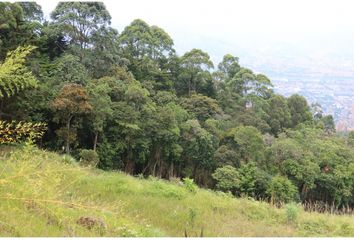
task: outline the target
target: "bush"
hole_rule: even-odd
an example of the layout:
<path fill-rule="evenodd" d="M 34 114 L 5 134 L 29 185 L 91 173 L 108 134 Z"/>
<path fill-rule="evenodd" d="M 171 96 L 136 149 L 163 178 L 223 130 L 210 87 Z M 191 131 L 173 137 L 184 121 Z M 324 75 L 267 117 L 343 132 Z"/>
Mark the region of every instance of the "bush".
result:
<path fill-rule="evenodd" d="M 72 165 L 76 165 L 77 163 L 75 159 L 70 155 L 66 154 L 65 154 L 61 156 L 61 160 L 66 164 Z"/>
<path fill-rule="evenodd" d="M 84 149 L 80 151 L 80 164 L 81 166 L 90 167 L 96 167 L 99 162 L 99 158 L 97 153 L 95 151 L 86 149 Z"/>
<path fill-rule="evenodd" d="M 198 188 L 196 184 L 195 184 L 193 179 L 187 178 L 183 178 L 184 187 L 189 191 L 193 193 L 196 193 L 197 192 L 197 188 Z"/>
<path fill-rule="evenodd" d="M 221 190 L 224 191 L 229 191 L 234 192 L 238 188 L 240 183 L 239 178 L 239 174 L 236 168 L 228 165 L 217 169 L 216 170 L 212 175 L 212 176 L 217 182 L 216 187 Z"/>
<path fill-rule="evenodd" d="M 274 177 L 273 177 L 267 189 L 267 194 L 270 196 L 272 204 L 281 205 L 284 203 L 287 203 L 293 201 L 297 192 L 297 191 L 296 187 L 292 184 L 292 182 L 285 177 L 280 176 L 276 176 Z"/>
<path fill-rule="evenodd" d="M 231 191 L 235 195 L 242 196 L 246 196 L 256 198 L 263 198 L 269 181 L 267 175 L 262 171 L 253 163 L 249 163 L 243 165 L 237 169 L 231 166 L 226 166 L 217 169 L 212 176 L 217 182 L 216 187 L 221 190 L 226 191 Z"/>
<path fill-rule="evenodd" d="M 285 206 L 286 215 L 288 223 L 292 222 L 292 223 L 296 222 L 297 218 L 299 214 L 299 207 L 294 203 L 290 203 Z"/>

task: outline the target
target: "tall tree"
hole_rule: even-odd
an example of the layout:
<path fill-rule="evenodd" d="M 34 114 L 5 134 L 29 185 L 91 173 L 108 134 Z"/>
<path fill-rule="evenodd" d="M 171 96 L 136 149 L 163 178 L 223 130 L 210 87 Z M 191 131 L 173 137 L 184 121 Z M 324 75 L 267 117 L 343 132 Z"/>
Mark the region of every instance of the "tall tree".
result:
<path fill-rule="evenodd" d="M 301 123 L 312 120 L 312 116 L 309 105 L 304 97 L 297 94 L 294 94 L 287 99 L 287 103 L 291 114 L 292 126 L 294 127 Z"/>
<path fill-rule="evenodd" d="M 89 83 L 88 87 L 88 93 L 90 97 L 90 103 L 93 107 L 92 112 L 92 122 L 94 134 L 93 146 L 93 150 L 96 151 L 96 148 L 98 141 L 99 134 L 103 132 L 103 128 L 105 123 L 108 118 L 112 116 L 113 112 L 112 108 L 112 104 L 110 96 L 108 95 L 110 91 L 109 86 L 106 82 L 100 80 L 102 79 L 98 79 Z"/>
<path fill-rule="evenodd" d="M 175 55 L 175 51 L 173 47 L 173 41 L 169 35 L 162 29 L 156 26 L 151 26 L 142 20 L 136 19 L 128 26 L 124 30 L 119 37 L 119 41 L 120 45 L 123 50 L 124 57 L 129 60 L 129 69 L 134 74 L 135 78 L 141 82 L 145 82 L 150 81 L 155 88 L 158 89 L 168 90 L 172 88 L 172 83 L 169 63 L 171 57 Z"/>
<path fill-rule="evenodd" d="M 218 65 L 218 70 L 225 75 L 223 76 L 227 78 L 232 78 L 241 68 L 239 64 L 239 58 L 237 57 L 235 57 L 230 54 L 226 54 L 223 58 L 222 63 L 221 61 Z"/>
<path fill-rule="evenodd" d="M 280 95 L 274 95 L 268 100 L 269 104 L 269 111 L 268 109 L 269 118 L 268 122 L 270 127 L 273 134 L 276 135 L 287 128 L 290 127 L 291 123 L 291 118 L 290 111 L 287 104 L 286 98 Z"/>
<path fill-rule="evenodd" d="M 77 47 L 81 50 L 76 52 L 79 54 L 81 60 L 84 58 L 86 49 L 91 48 L 93 43 L 92 38 L 95 33 L 110 24 L 111 17 L 109 13 L 106 9 L 104 4 L 100 2 L 59 2 L 54 11 L 51 13 L 51 17 L 58 27 L 64 32 L 66 37 L 70 42 L 73 46 Z"/>
<path fill-rule="evenodd" d="M 212 62 L 208 54 L 199 49 L 194 49 L 184 54 L 181 58 L 181 70 L 180 79 L 183 83 L 183 85 L 178 86 L 180 92 L 185 93 L 186 90 L 189 97 L 193 92 L 197 92 L 205 81 L 209 78 L 211 78 L 210 72 L 208 70 L 214 67 Z"/>
<path fill-rule="evenodd" d="M 40 6 L 35 3 L 26 3 L 22 2 L 20 3 L 0 2 L 0 61 L 4 60 L 8 51 L 14 50 L 19 46 L 31 45 L 38 46 L 42 26 L 40 20 L 42 14 Z"/>
<path fill-rule="evenodd" d="M 76 137 L 76 133 L 71 128 L 72 121 L 74 117 L 84 114 L 86 114 L 92 111 L 92 107 L 89 102 L 89 98 L 85 88 L 80 85 L 76 84 L 68 84 L 63 86 L 58 95 L 52 103 L 53 110 L 57 112 L 57 118 L 65 123 L 65 127 L 59 131 L 60 135 L 64 138 L 65 146 L 65 150 L 68 155 L 70 152 L 70 144 L 74 141 Z"/>

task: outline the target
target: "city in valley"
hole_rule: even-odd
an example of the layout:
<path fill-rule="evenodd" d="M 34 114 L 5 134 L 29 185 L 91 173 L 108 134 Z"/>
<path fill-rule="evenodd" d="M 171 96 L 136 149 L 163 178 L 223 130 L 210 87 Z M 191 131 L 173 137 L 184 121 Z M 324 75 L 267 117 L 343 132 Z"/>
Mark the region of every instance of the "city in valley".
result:
<path fill-rule="evenodd" d="M 274 86 L 274 90 L 279 93 L 288 96 L 297 93 L 305 96 L 310 103 L 319 103 L 322 107 L 323 113 L 333 115 L 336 125 L 336 131 L 343 132 L 354 130 L 354 80 L 351 78 L 338 78 L 335 80 L 330 78 L 326 79 L 307 78 L 303 79 L 276 78 L 272 78 Z"/>

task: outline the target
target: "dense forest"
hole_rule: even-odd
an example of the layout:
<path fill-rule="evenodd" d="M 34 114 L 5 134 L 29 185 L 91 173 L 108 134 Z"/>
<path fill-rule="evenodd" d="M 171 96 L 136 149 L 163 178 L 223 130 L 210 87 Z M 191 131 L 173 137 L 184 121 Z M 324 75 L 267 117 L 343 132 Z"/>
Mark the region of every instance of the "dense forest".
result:
<path fill-rule="evenodd" d="M 173 39 L 161 28 L 136 19 L 120 33 L 111 26 L 111 16 L 102 2 L 63 2 L 58 4 L 49 19 L 44 19 L 41 7 L 34 2 L 0 3 L 0 143 L 7 144 L 34 138 L 40 148 L 72 155 L 84 164 L 94 165 L 107 171 L 118 170 L 142 177 L 152 176 L 169 179 L 178 178 L 192 178 L 199 186 L 230 192 L 236 196 L 245 196 L 277 203 L 296 201 L 304 203 L 317 203 L 343 208 L 354 208 L 354 132 L 344 136 L 336 133 L 332 116 L 325 116 L 318 104 L 309 105 L 304 97 L 296 94 L 288 98 L 274 93 L 272 83 L 266 76 L 240 66 L 238 57 L 226 54 L 220 63 L 214 65 L 208 53 L 196 48 L 179 56 L 175 51 Z"/>

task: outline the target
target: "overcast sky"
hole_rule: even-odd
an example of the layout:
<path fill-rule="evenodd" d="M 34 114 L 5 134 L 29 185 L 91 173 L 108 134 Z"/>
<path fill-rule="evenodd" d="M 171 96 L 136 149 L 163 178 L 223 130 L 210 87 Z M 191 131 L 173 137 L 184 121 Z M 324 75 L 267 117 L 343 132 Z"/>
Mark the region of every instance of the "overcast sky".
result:
<path fill-rule="evenodd" d="M 310 53 L 319 55 L 327 59 L 335 55 L 348 55 L 354 59 L 354 35 L 354 0 L 348 0 L 207 0 L 103 0 L 112 17 L 112 25 L 121 32 L 125 26 L 137 18 L 142 19 L 151 25 L 157 25 L 163 28 L 174 39 L 177 52 L 182 54 L 195 46 L 209 52 L 214 61 L 219 60 L 223 54 L 230 53 L 242 57 L 247 63 L 247 58 L 253 54 L 275 55 L 274 57 L 285 52 L 301 56 Z M 42 7 L 44 12 L 47 16 L 55 7 L 58 1 L 39 0 L 38 2 Z"/>

